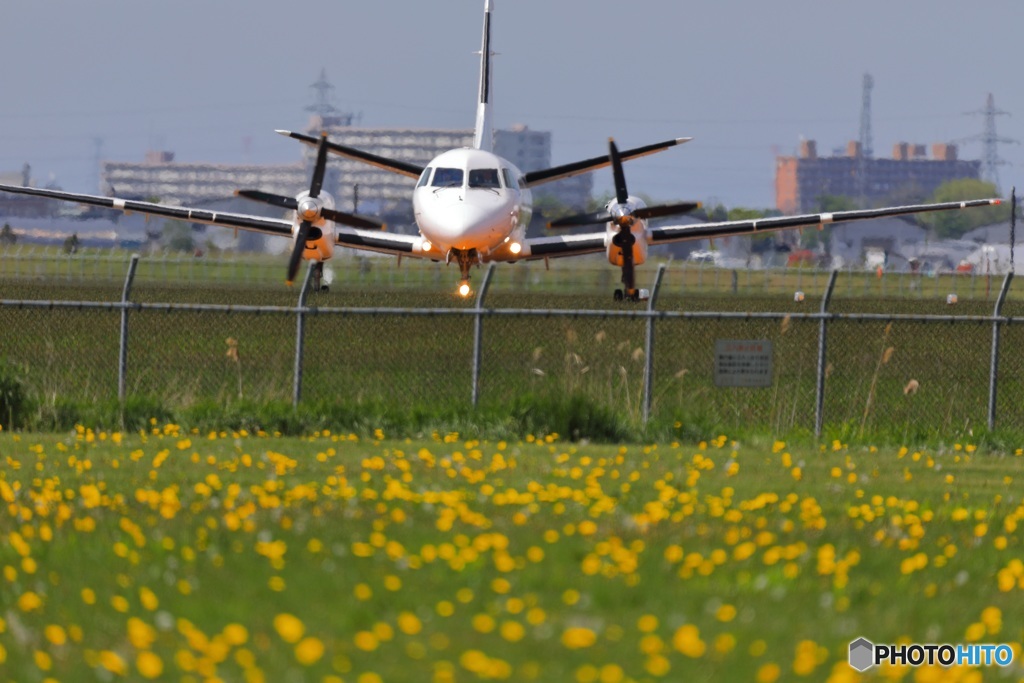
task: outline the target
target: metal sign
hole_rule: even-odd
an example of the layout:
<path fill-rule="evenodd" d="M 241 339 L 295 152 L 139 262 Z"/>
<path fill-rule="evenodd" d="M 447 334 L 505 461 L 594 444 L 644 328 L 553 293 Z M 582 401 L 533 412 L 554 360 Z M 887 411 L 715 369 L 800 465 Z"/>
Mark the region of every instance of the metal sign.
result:
<path fill-rule="evenodd" d="M 719 387 L 770 387 L 772 383 L 773 366 L 772 359 L 773 355 L 772 342 L 768 340 L 728 340 L 718 339 L 715 345 L 715 370 L 714 377 L 715 385 Z"/>

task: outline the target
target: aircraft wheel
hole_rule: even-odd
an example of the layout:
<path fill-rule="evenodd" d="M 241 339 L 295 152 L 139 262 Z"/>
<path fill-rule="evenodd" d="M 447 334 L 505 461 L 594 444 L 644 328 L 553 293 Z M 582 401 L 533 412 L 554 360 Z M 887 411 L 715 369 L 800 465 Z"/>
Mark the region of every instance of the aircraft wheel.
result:
<path fill-rule="evenodd" d="M 622 301 L 624 297 L 623 292 L 621 289 L 616 289 L 613 296 L 615 301 L 618 302 Z"/>

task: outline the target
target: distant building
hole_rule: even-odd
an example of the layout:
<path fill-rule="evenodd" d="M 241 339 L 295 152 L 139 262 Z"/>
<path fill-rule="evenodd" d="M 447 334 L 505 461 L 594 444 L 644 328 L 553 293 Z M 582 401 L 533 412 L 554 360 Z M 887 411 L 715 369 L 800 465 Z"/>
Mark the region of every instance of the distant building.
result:
<path fill-rule="evenodd" d="M 176 162 L 171 152 L 149 152 L 143 162 L 101 162 L 102 189 L 107 194 L 134 199 L 156 199 L 165 203 L 195 206 L 230 197 L 239 189 L 257 189 L 284 195 L 293 196 L 308 188 L 315 154 L 314 149 L 295 142 L 297 156 L 305 160 L 285 165 L 241 165 Z M 324 188 L 333 195 L 339 209 L 373 215 L 402 216 L 406 224 L 412 224 L 411 196 L 416 180 L 359 162 L 333 155 L 328 164 Z M 473 130 L 359 128 L 350 126 L 347 118 L 313 116 L 308 130 L 312 135 L 326 129 L 333 141 L 374 154 L 424 165 L 445 150 L 472 145 Z M 550 166 L 551 134 L 522 127 L 495 132 L 495 151 L 525 172 Z M 590 198 L 593 178 L 584 175 L 537 187 L 535 195 L 552 194 L 570 207 L 582 209 Z M 389 220 L 389 224 L 399 228 L 402 223 Z"/>
<path fill-rule="evenodd" d="M 951 144 L 933 144 L 930 159 L 925 146 L 902 142 L 895 145 L 890 159 L 864 157 L 858 142 L 849 142 L 845 155 L 818 157 L 815 140 L 801 141 L 798 156 L 776 157 L 776 207 L 786 214 L 813 212 L 817 207 L 819 198 L 825 195 L 839 195 L 861 200 L 868 206 L 902 192 L 916 192 L 927 196 L 945 182 L 962 178 L 979 179 L 981 162 L 958 160 L 956 146 Z"/>
<path fill-rule="evenodd" d="M 447 150 L 472 146 L 474 130 L 369 128 L 326 125 L 326 129 L 332 141 L 380 156 L 398 159 L 418 165 L 426 165 L 436 156 Z M 411 215 L 411 196 L 416 180 L 377 168 L 356 160 L 337 158 L 328 166 L 335 174 L 332 186 L 340 188 L 334 195 L 341 209 L 369 213 L 392 213 L 406 209 Z M 551 166 L 551 133 L 531 130 L 525 126 L 515 126 L 511 129 L 495 131 L 494 152 L 507 159 L 523 172 L 538 170 Z M 582 210 L 590 200 L 593 184 L 592 175 L 585 174 L 539 186 L 534 191 L 535 196 L 551 195 L 569 207 Z M 309 134 L 317 134 L 321 129 L 320 120 L 314 117 L 309 126 Z M 307 164 L 311 169 L 313 161 L 313 148 L 307 148 Z M 354 207 L 354 189 L 358 185 L 358 207 Z"/>
<path fill-rule="evenodd" d="M 309 178 L 302 162 L 284 165 L 238 165 L 207 163 L 183 163 L 174 161 L 173 152 L 149 152 L 143 162 L 128 162 L 106 161 L 101 163 L 102 190 L 104 194 L 139 200 L 157 200 L 164 203 L 195 206 L 199 203 L 232 197 L 235 191 L 241 189 L 256 189 L 293 196 L 304 187 L 308 188 Z"/>
<path fill-rule="evenodd" d="M 52 217 L 57 215 L 59 207 L 57 203 L 38 197 L 8 193 L 0 193 L 0 217 Z M 31 167 L 26 162 L 21 171 L 0 171 L 0 183 L 8 185 L 26 187 L 37 187 L 31 176 Z"/>

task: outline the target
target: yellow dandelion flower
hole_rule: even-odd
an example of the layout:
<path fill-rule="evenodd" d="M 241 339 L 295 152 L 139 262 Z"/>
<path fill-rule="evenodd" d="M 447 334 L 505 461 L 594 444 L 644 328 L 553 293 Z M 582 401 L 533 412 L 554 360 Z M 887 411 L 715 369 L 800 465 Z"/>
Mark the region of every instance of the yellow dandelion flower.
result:
<path fill-rule="evenodd" d="M 163 674 L 163 660 L 153 652 L 145 651 L 138 654 L 136 661 L 136 667 L 140 674 L 147 679 L 157 679 Z"/>
<path fill-rule="evenodd" d="M 737 611 L 733 605 L 728 604 L 724 604 L 720 606 L 716 612 L 716 617 L 719 621 L 727 623 L 731 621 L 735 618 Z"/>
<path fill-rule="evenodd" d="M 379 641 L 376 635 L 369 631 L 360 631 L 355 634 L 353 640 L 354 644 L 358 649 L 368 652 L 376 650 L 379 645 Z"/>
<path fill-rule="evenodd" d="M 236 647 L 242 645 L 248 641 L 248 631 L 245 626 L 237 623 L 229 623 L 222 631 L 224 638 L 228 644 Z"/>
<path fill-rule="evenodd" d="M 67 640 L 67 635 L 62 626 L 51 624 L 44 629 L 44 635 L 47 641 L 56 646 L 61 646 L 65 644 Z"/>
<path fill-rule="evenodd" d="M 305 632 L 305 627 L 302 621 L 293 615 L 286 613 L 281 613 L 276 616 L 273 621 L 273 625 L 278 634 L 284 641 L 292 644 L 296 643 L 301 639 Z"/>
<path fill-rule="evenodd" d="M 122 676 L 126 675 L 126 665 L 123 659 L 117 653 L 107 650 L 99 652 L 99 664 L 112 673 Z"/>
<path fill-rule="evenodd" d="M 295 648 L 295 656 L 297 661 L 304 666 L 309 666 L 315 663 L 321 659 L 324 653 L 324 645 L 320 639 L 313 637 L 307 637 L 300 641 Z"/>
<path fill-rule="evenodd" d="M 572 627 L 564 630 L 561 639 L 563 646 L 569 649 L 579 649 L 592 646 L 596 641 L 596 633 L 591 629 L 584 627 Z"/>
<path fill-rule="evenodd" d="M 154 628 L 137 617 L 130 617 L 127 626 L 129 640 L 137 650 L 145 650 L 149 649 L 156 638 L 156 632 Z"/>
<path fill-rule="evenodd" d="M 659 622 L 658 618 L 656 616 L 649 614 L 645 614 L 638 619 L 637 624 L 638 630 L 645 633 L 650 633 L 654 631 L 658 628 Z"/>
<path fill-rule="evenodd" d="M 42 600 L 34 591 L 27 591 L 21 595 L 17 601 L 18 608 L 23 612 L 30 612 L 41 608 L 42 604 Z"/>
<path fill-rule="evenodd" d="M 499 631 L 502 638 L 509 642 L 518 642 L 525 636 L 525 628 L 518 622 L 509 620 L 502 623 Z"/>
<path fill-rule="evenodd" d="M 52 659 L 48 653 L 38 650 L 33 652 L 33 658 L 37 668 L 43 671 L 49 671 L 52 667 Z"/>
<path fill-rule="evenodd" d="M 417 635 L 422 629 L 422 624 L 419 618 L 414 614 L 407 611 L 402 611 L 397 618 L 397 625 L 400 631 L 407 635 Z"/>
<path fill-rule="evenodd" d="M 706 645 L 700 637 L 699 630 L 695 625 L 690 624 L 686 624 L 677 629 L 672 640 L 673 646 L 676 650 L 685 655 L 692 658 L 699 658 L 705 653 Z"/>
<path fill-rule="evenodd" d="M 472 625 L 475 630 L 480 633 L 489 633 L 495 629 L 495 621 L 489 614 L 476 614 L 472 620 Z"/>
<path fill-rule="evenodd" d="M 756 676 L 757 683 L 774 683 L 779 677 L 781 673 L 780 667 L 774 663 L 770 662 L 761 666 L 758 670 Z"/>

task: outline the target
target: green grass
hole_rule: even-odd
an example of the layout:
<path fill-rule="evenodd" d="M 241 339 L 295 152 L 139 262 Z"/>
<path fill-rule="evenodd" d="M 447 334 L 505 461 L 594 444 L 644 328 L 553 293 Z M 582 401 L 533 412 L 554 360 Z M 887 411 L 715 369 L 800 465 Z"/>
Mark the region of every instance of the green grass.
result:
<path fill-rule="evenodd" d="M 1020 457 L 963 446 L 922 452 L 896 448 L 798 447 L 758 440 L 667 443 L 644 446 L 585 445 L 540 438 L 504 443 L 442 433 L 411 441 L 320 434 L 300 440 L 158 425 L 140 436 L 78 430 L 61 436 L 0 434 L 0 533 L 0 678 L 8 680 L 108 681 L 110 668 L 129 678 L 316 681 L 631 680 L 848 680 L 846 645 L 860 635 L 876 642 L 1019 642 L 1024 574 L 1017 524 L 1024 511 L 1014 487 Z"/>
<path fill-rule="evenodd" d="M 430 417 L 443 429 L 453 411 L 482 433 L 493 433 L 495 421 L 486 412 L 515 414 L 524 401 L 549 405 L 584 404 L 621 419 L 634 439 L 663 437 L 678 422 L 693 434 L 715 429 L 800 437 L 814 431 L 818 323 L 798 320 L 660 320 L 656 326 L 652 425 L 641 425 L 645 322 L 612 317 L 495 317 L 484 320 L 480 398 L 484 416 L 471 410 L 472 317 L 460 316 L 399 317 L 323 314 L 307 316 L 302 398 L 325 414 L 387 407 L 391 425 L 407 420 L 406 434 L 417 434 Z M 975 437 L 987 430 L 991 326 L 987 324 L 894 322 L 888 333 L 884 321 L 834 321 L 829 327 L 824 417 L 828 434 L 893 443 Z M 206 402 L 225 406 L 221 419 L 263 403 L 287 403 L 292 397 L 295 326 L 293 315 L 146 310 L 130 313 L 127 395 L 156 413 L 190 424 L 188 410 Z M 130 416 L 106 409 L 117 396 L 118 311 L 0 309 L 0 373 L 19 377 L 26 407 L 13 425 L 19 428 L 68 428 L 78 421 L 109 427 L 132 425 Z M 730 280 L 728 271 L 670 268 L 658 303 L 661 311 L 816 312 L 824 274 L 798 270 L 741 273 L 735 294 L 724 281 L 707 290 L 708 279 Z M 842 275 L 829 310 L 846 313 L 990 315 L 995 292 L 960 290 L 960 303 L 951 308 L 942 293 L 959 283 L 900 276 L 862 278 Z M 487 307 L 617 310 L 608 296 L 610 270 L 560 267 L 548 272 L 520 264 L 498 269 Z M 172 286 L 152 276 L 159 262 L 147 261 L 132 292 L 132 301 L 294 306 L 298 295 L 268 277 L 255 284 L 207 279 L 197 270 L 192 281 Z M 436 272 L 430 286 L 335 287 L 330 293 L 310 295 L 310 306 L 466 308 L 474 305 L 453 295 L 447 273 L 434 264 L 412 264 L 412 273 Z M 713 386 L 715 339 L 765 339 L 773 341 L 775 378 L 768 389 L 726 389 Z M 1014 323 L 1003 329 L 997 426 L 1009 437 L 1024 432 L 1024 404 L 1013 399 L 1024 387 L 1024 365 L 1014 352 L 1024 328 Z M 97 279 L 71 283 L 20 279 L 3 281 L 4 299 L 119 301 L 122 285 Z M 403 271 L 374 260 L 363 276 L 396 279 Z M 349 422 L 291 420 L 295 429 L 351 428 Z M 1022 316 L 1024 303 L 1011 297 L 1003 313 Z M 909 283 L 939 283 L 925 295 Z M 229 356 L 228 339 L 237 340 L 238 357 Z M 793 289 L 807 290 L 804 302 L 793 301 Z M 910 296 L 892 296 L 898 280 Z M 616 429 L 577 434 L 597 438 Z M 608 281 L 595 290 L 594 272 Z"/>

